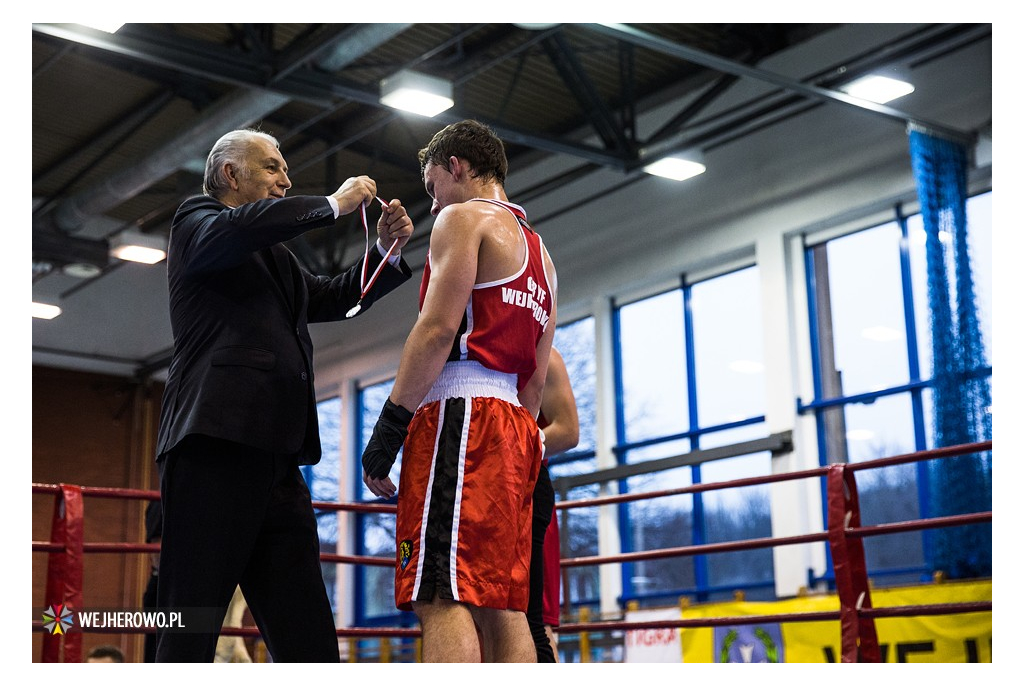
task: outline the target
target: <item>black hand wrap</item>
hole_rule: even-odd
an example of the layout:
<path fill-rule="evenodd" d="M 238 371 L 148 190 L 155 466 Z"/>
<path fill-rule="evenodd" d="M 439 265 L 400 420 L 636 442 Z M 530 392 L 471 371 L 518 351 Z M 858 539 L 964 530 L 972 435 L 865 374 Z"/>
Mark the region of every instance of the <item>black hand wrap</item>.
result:
<path fill-rule="evenodd" d="M 413 414 L 403 407 L 395 404 L 388 397 L 362 455 L 362 464 L 365 471 L 371 478 L 380 479 L 387 477 L 399 451 L 403 446 Z"/>

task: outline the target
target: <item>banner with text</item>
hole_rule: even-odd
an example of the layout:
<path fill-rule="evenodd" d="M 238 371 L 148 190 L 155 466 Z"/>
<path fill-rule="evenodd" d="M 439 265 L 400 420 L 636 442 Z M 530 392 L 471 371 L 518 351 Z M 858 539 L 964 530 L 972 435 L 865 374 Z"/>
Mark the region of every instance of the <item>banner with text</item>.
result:
<path fill-rule="evenodd" d="M 840 623 L 836 620 L 819 622 L 756 623 L 748 625 L 681 629 L 683 661 L 690 663 L 743 662 L 829 663 L 838 661 L 841 655 Z M 875 622 L 883 662 L 988 663 L 992 662 L 992 615 L 990 611 L 928 616 L 907 616 L 879 618 Z M 992 601 L 992 585 L 990 581 L 953 582 L 911 587 L 871 589 L 871 600 L 874 608 Z M 838 598 L 832 593 L 772 602 L 730 602 L 692 606 L 681 611 L 683 619 L 789 614 L 839 611 Z"/>
<path fill-rule="evenodd" d="M 677 627 L 664 629 L 630 630 L 625 632 L 624 643 L 624 663 L 681 663 L 683 659 L 680 631 Z M 628 611 L 625 618 L 626 622 L 644 622 L 680 620 L 680 608 L 674 608 Z"/>

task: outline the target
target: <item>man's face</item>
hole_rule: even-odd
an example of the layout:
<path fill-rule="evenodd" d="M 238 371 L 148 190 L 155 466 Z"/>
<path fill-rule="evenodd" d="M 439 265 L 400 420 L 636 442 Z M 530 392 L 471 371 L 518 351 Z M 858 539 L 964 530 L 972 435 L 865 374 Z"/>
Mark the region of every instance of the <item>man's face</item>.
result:
<path fill-rule="evenodd" d="M 287 172 L 287 165 L 279 150 L 269 141 L 258 139 L 250 147 L 248 155 L 245 160 L 245 169 L 235 171 L 235 180 L 238 185 L 237 196 L 241 204 L 272 198 L 283 198 L 291 185 Z"/>
<path fill-rule="evenodd" d="M 424 183 L 427 194 L 432 198 L 431 215 L 436 216 L 444 207 L 462 201 L 455 196 L 456 186 L 452 173 L 445 168 L 428 161 L 424 168 Z"/>

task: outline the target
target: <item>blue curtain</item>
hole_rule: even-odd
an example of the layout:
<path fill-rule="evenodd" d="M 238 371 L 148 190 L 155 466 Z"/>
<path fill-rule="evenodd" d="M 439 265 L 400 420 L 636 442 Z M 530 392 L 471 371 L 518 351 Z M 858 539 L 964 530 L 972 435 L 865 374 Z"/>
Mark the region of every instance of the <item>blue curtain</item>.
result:
<path fill-rule="evenodd" d="M 981 332 L 978 319 L 968 245 L 966 212 L 968 155 L 963 145 L 916 130 L 910 132 L 910 151 L 926 235 L 926 251 L 933 365 L 933 420 L 935 448 L 991 440 L 991 401 L 990 376 L 979 372 L 986 366 Z M 929 465 L 929 490 L 931 494 L 931 515 L 944 516 L 991 510 L 991 452 L 934 461 Z M 932 531 L 932 567 L 952 578 L 991 576 L 991 525 L 970 525 Z"/>

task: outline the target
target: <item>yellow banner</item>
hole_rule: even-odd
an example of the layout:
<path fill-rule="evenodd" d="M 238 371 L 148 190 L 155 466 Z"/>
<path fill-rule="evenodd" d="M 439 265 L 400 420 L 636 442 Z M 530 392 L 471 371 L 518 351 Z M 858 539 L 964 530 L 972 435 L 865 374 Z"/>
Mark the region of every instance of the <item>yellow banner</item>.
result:
<path fill-rule="evenodd" d="M 836 621 L 770 623 L 681 630 L 683 661 L 688 663 L 749 662 L 827 663 L 841 661 L 840 623 Z M 892 663 L 963 663 L 992 661 L 992 615 L 990 611 L 933 616 L 889 617 L 876 619 L 875 623 L 883 662 Z M 877 608 L 903 606 L 992 601 L 992 585 L 990 581 L 953 582 L 911 587 L 871 589 L 872 605 Z M 831 594 L 771 602 L 732 602 L 692 606 L 682 610 L 682 619 L 688 619 L 839 611 L 837 595 Z"/>

